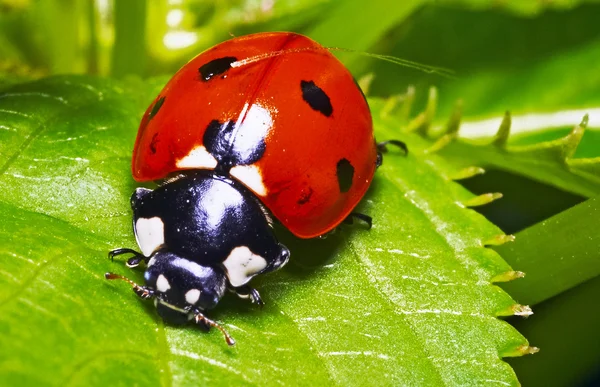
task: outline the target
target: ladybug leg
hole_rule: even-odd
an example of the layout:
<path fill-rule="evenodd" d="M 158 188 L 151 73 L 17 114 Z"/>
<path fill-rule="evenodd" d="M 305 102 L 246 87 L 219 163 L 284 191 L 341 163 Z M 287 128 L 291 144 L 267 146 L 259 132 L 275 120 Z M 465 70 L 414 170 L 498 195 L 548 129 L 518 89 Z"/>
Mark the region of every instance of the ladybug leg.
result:
<path fill-rule="evenodd" d="M 126 265 L 131 268 L 136 267 L 143 261 L 146 263 L 148 263 L 149 258 L 138 252 L 132 249 L 126 248 L 120 248 L 109 251 L 108 256 L 111 260 L 114 260 L 114 257 L 125 254 L 133 254 L 133 256 L 126 261 Z"/>
<path fill-rule="evenodd" d="M 232 346 L 235 345 L 235 341 L 228 333 L 223 327 L 216 322 L 206 317 L 200 310 L 197 309 L 193 311 L 194 317 L 194 321 L 203 329 L 208 330 L 212 327 L 216 328 L 222 332 L 228 345 Z"/>
<path fill-rule="evenodd" d="M 408 149 L 405 143 L 401 141 L 397 140 L 389 140 L 377 143 L 377 147 L 379 151 L 383 153 L 387 152 L 387 145 L 391 144 L 398 147 L 403 150 L 405 154 L 408 154 Z"/>
<path fill-rule="evenodd" d="M 368 229 L 372 229 L 372 217 L 369 216 L 361 213 L 353 212 L 349 214 L 349 216 L 344 219 L 344 223 L 352 225 L 353 223 L 354 225 L 354 219 L 357 219 L 367 225 Z"/>
<path fill-rule="evenodd" d="M 391 144 L 392 145 L 396 146 L 404 151 L 405 155 L 409 154 L 408 153 L 408 149 L 405 143 L 401 141 L 397 140 L 390 140 L 386 141 L 380 142 L 376 144 L 377 150 L 377 155 L 376 166 L 378 167 L 382 165 L 383 159 L 383 153 L 386 153 L 388 149 L 387 150 L 387 145 Z"/>
<path fill-rule="evenodd" d="M 244 299 L 249 299 L 252 303 L 257 305 L 262 308 L 265 305 L 261 298 L 259 292 L 255 289 L 247 285 L 238 287 L 234 288 L 235 287 L 230 287 L 230 291 L 236 294 L 239 298 Z"/>
<path fill-rule="evenodd" d="M 249 291 L 250 298 L 252 303 L 257 304 L 259 307 L 263 307 L 264 306 L 264 302 L 262 300 L 258 291 L 254 288 L 247 287 L 247 288 Z"/>

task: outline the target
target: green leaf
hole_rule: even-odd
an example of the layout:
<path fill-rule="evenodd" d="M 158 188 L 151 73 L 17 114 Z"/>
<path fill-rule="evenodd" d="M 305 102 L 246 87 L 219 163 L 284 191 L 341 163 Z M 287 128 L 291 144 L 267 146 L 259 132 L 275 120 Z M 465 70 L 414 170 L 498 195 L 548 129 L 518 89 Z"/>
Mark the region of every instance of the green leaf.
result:
<path fill-rule="evenodd" d="M 439 118 L 443 120 L 451 114 L 455 100 L 464 100 L 464 118 L 470 120 L 479 120 L 500 115 L 508 109 L 514 116 L 526 113 L 549 113 L 573 109 L 596 108 L 600 105 L 600 78 L 592 63 L 597 63 L 600 57 L 600 46 L 598 38 L 597 17 L 600 7 L 597 2 L 557 1 L 546 2 L 513 0 L 498 2 L 487 0 L 460 0 L 455 2 L 465 4 L 481 3 L 481 7 L 463 7 L 449 4 L 455 0 L 430 3 L 389 34 L 378 46 L 385 53 L 431 65 L 441 66 L 455 71 L 457 78 L 445 79 L 438 76 L 406 69 L 381 61 L 373 62 L 370 70 L 376 74 L 372 89 L 374 94 L 387 96 L 398 92 L 398 85 L 415 85 L 418 91 L 436 85 L 440 91 Z M 514 6 L 547 9 L 533 17 L 525 17 L 496 9 Z M 547 10 L 560 3 L 574 6 L 563 11 Z M 582 112 L 569 126 L 573 126 L 581 120 Z"/>
<path fill-rule="evenodd" d="M 549 128 L 542 126 L 549 123 L 547 119 L 539 119 L 540 126 L 517 138 L 523 144 L 512 144 L 511 130 L 512 120 L 510 114 L 506 113 L 502 120 L 470 122 L 468 130 L 462 129 L 462 101 L 458 102 L 453 113 L 445 126 L 432 126 L 438 105 L 436 88 L 430 89 L 426 110 L 411 120 L 408 119 L 415 92 L 411 87 L 406 94 L 393 97 L 385 101 L 379 100 L 375 102 L 384 109 L 384 113 L 399 126 L 409 131 L 417 131 L 423 135 L 435 139 L 435 143 L 420 150 L 425 153 L 438 153 L 444 157 L 444 163 L 437 164 L 438 170 L 457 179 L 467 178 L 475 174 L 483 173 L 487 169 L 495 169 L 502 170 L 526 177 L 585 197 L 600 195 L 600 136 L 596 135 L 584 136 L 588 122 L 588 115 L 584 116 L 579 125 L 575 125 L 564 137 L 537 142 L 526 139 L 542 132 L 547 137 Z M 477 137 L 489 135 L 491 125 L 496 125 L 494 138 L 471 139 L 459 135 L 466 132 Z M 449 162 L 456 173 L 476 168 L 476 172 L 458 177 L 443 164 Z M 576 157 L 578 148 L 585 137 L 586 157 Z"/>
<path fill-rule="evenodd" d="M 154 90 L 145 95 L 127 92 L 115 83 L 93 79 L 83 82 L 78 78 L 58 77 L 19 86 L 5 91 L 0 99 L 3 129 L 0 133 L 0 170 L 4 187 L 11 187 L 0 191 L 0 201 L 31 211 L 45 214 L 63 220 L 88 231 L 122 243 L 128 239 L 129 233 L 118 231 L 118 224 L 124 225 L 129 224 L 128 197 L 122 194 L 134 188 L 129 172 L 129 157 L 141 107 L 140 98 L 147 100 L 156 94 Z"/>
<path fill-rule="evenodd" d="M 594 385 L 600 361 L 600 348 L 597 344 L 600 340 L 600 332 L 597 328 L 600 324 L 600 308 L 589 308 L 597 303 L 600 292 L 600 277 L 596 277 L 553 298 L 536 306 L 535 318 L 514 322 L 517 328 L 523 332 L 543 348 L 538 355 L 510 362 L 515 368 L 523 385 L 558 386 L 579 386 Z"/>
<path fill-rule="evenodd" d="M 519 300 L 531 304 L 536 304 L 559 294 L 586 281 L 598 276 L 600 272 L 600 262 L 597 255 L 600 250 L 600 235 L 597 229 L 598 220 L 600 213 L 600 197 L 595 197 L 539 223 L 517 234 L 515 243 L 497 247 L 497 249 L 508 262 L 527 273 L 526 279 L 502 286 Z M 560 235 L 560 243 L 554 243 L 558 235 Z"/>
<path fill-rule="evenodd" d="M 147 59 L 145 33 L 147 28 L 146 23 L 146 13 L 147 4 L 145 0 L 131 0 L 124 2 L 114 2 L 115 26 L 115 40 L 113 50 L 111 75 L 119 77 L 133 74 L 142 76 L 145 72 Z"/>
<path fill-rule="evenodd" d="M 438 3 L 445 3 L 455 5 L 461 5 L 468 8 L 477 9 L 486 9 L 490 8 L 495 9 L 502 9 L 529 16 L 534 16 L 545 10 L 550 9 L 566 10 L 575 7 L 581 3 L 590 2 L 594 2 L 589 0 L 554 0 L 546 2 L 540 1 L 504 0 L 506 1 L 499 2 L 492 0 L 443 0 Z"/>
<path fill-rule="evenodd" d="M 398 2 L 394 0 L 372 0 L 366 8 L 364 1 L 358 0 L 339 2 L 337 6 L 331 9 L 326 18 L 306 33 L 325 46 L 347 48 L 358 51 L 370 49 L 386 33 L 393 27 L 410 16 L 414 11 L 422 6 L 424 2 L 423 0 Z M 345 61 L 350 67 L 357 56 L 349 58 Z M 351 24 L 354 28 L 341 28 Z M 355 31 L 361 31 L 358 35 Z"/>
<path fill-rule="evenodd" d="M 258 279 L 256 284 L 268 305 L 261 311 L 239 300 L 225 299 L 210 315 L 222 322 L 238 342 L 235 348 L 228 348 L 219 332 L 203 333 L 195 327 L 165 327 L 149 303 L 141 302 L 124 284 L 105 281 L 102 275 L 108 271 L 124 274 L 141 283 L 143 273 L 127 269 L 123 262 L 107 260 L 106 253 L 111 247 L 134 247 L 128 198 L 135 186 L 129 175 L 129 159 L 139 116 L 158 91 L 158 82 L 127 84 L 92 78 L 57 77 L 12 87 L 0 95 L 0 214 L 3 220 L 0 224 L 0 331 L 0 382 L 4 385 L 86 385 L 311 384 L 480 385 L 486 383 L 519 384 L 511 368 L 500 358 L 536 352 L 517 331 L 497 316 L 531 313 L 492 283 L 518 277 L 496 252 L 483 246 L 502 232 L 462 203 L 472 204 L 489 199 L 477 198 L 439 173 L 430 162 L 444 163 L 438 155 L 423 156 L 417 151 L 432 145 L 418 135 L 399 133 L 393 118 L 380 118 L 381 106 L 374 102 L 377 132 L 380 137 L 406 140 L 412 152 L 407 156 L 390 149 L 370 192 L 358 209 L 375 217 L 372 231 L 344 228 L 325 240 L 299 241 L 282 232 L 282 238 L 292 249 L 292 262 L 278 273 Z"/>
<path fill-rule="evenodd" d="M 505 144 L 509 138 L 509 124 L 502 127 L 493 141 L 476 142 L 463 139 L 452 143 L 441 151 L 442 155 L 462 166 L 476 165 L 485 169 L 490 168 L 499 169 L 521 175 L 561 189 L 587 197 L 591 197 L 600 194 L 600 151 L 595 157 L 585 158 L 572 158 L 584 134 L 588 119 L 586 115 L 580 125 L 574 125 L 572 131 L 562 138 L 526 145 L 517 145 Z"/>

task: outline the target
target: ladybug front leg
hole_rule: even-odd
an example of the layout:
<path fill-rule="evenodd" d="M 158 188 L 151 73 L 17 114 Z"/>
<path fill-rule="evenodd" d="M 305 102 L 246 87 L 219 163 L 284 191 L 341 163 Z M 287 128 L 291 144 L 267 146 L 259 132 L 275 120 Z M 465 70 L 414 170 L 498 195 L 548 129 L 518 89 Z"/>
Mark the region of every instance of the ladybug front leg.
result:
<path fill-rule="evenodd" d="M 237 295 L 240 299 L 249 299 L 253 304 L 257 304 L 258 306 L 263 307 L 264 303 L 261 298 L 259 292 L 255 289 L 247 285 L 242 286 L 238 287 L 232 287 L 230 284 L 229 290 Z"/>
<path fill-rule="evenodd" d="M 146 263 L 148 263 L 149 258 L 138 252 L 132 249 L 126 248 L 120 248 L 109 251 L 108 255 L 111 260 L 114 260 L 114 257 L 125 254 L 132 254 L 133 256 L 126 261 L 126 265 L 131 268 L 136 267 L 143 261 Z"/>

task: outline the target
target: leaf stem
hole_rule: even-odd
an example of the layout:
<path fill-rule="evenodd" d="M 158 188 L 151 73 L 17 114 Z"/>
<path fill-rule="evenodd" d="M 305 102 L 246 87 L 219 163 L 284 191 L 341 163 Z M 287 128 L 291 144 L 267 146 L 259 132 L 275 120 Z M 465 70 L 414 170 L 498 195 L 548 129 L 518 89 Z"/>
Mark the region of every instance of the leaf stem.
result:
<path fill-rule="evenodd" d="M 112 56 L 112 75 L 116 77 L 121 77 L 132 74 L 139 75 L 143 75 L 145 71 L 146 57 L 146 41 L 145 43 L 146 13 L 147 9 L 145 0 L 129 0 L 127 1 L 115 1 L 114 10 L 115 17 L 114 21 L 115 35 L 115 39 Z"/>
<path fill-rule="evenodd" d="M 600 261 L 597 256 L 600 249 L 600 233 L 598 233 L 597 222 L 600 215 L 600 197 L 594 197 L 533 226 L 517 234 L 515 242 L 496 247 L 496 249 L 513 268 L 527 273 L 525 278 L 501 285 L 505 290 L 520 302 L 526 304 L 536 304 L 541 302 L 599 275 L 600 271 Z"/>

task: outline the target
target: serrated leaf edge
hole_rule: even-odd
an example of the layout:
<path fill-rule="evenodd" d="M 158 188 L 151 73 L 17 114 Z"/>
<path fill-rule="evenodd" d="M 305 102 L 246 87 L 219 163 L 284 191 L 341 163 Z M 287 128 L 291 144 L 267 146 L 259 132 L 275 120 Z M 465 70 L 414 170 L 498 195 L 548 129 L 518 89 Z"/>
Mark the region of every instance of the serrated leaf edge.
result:
<path fill-rule="evenodd" d="M 580 123 L 574 126 L 570 133 L 559 139 L 541 142 L 536 144 L 519 146 L 511 146 L 507 144 L 511 134 L 512 116 L 510 112 L 506 111 L 498 128 L 491 142 L 473 141 L 458 135 L 461 123 L 463 100 L 457 100 L 455 107 L 443 130 L 439 131 L 432 130 L 431 126 L 437 109 L 438 93 L 436 87 L 431 87 L 428 92 L 428 96 L 425 109 L 411 120 L 402 130 L 407 133 L 416 132 L 426 137 L 437 139 L 431 147 L 422 152 L 427 153 L 434 153 L 442 149 L 453 141 L 459 139 L 468 143 L 481 146 L 492 145 L 509 152 L 528 152 L 540 149 L 555 149 L 555 155 L 567 168 L 587 164 L 600 164 L 600 156 L 589 158 L 573 158 L 589 122 L 589 114 L 584 114 Z M 404 121 L 408 121 L 408 117 L 414 100 L 415 88 L 410 86 L 405 94 L 388 98 L 385 102 L 390 104 L 385 111 L 387 116 L 393 114 Z M 403 104 L 398 108 L 398 103 L 404 99 L 410 100 L 410 104 Z M 400 109 L 402 113 L 394 113 L 395 109 Z"/>

